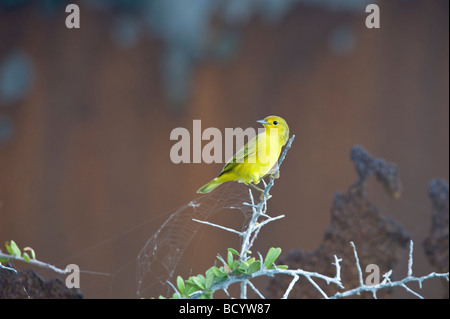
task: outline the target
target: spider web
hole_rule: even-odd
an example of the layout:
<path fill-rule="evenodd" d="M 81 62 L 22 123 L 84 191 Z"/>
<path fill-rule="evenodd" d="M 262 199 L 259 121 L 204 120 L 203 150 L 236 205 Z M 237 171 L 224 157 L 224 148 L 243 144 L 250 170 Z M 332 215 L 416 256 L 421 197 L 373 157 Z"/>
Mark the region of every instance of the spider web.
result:
<path fill-rule="evenodd" d="M 249 201 L 248 192 L 248 187 L 242 184 L 234 183 L 225 183 L 213 192 L 199 197 L 174 211 L 170 216 L 154 234 L 147 241 L 141 250 L 137 258 L 137 297 L 144 297 L 144 294 L 156 285 L 161 286 L 162 295 L 169 296 L 173 290 L 168 283 L 168 281 L 173 282 L 175 271 L 185 251 L 200 228 L 202 224 L 191 220 L 196 219 L 206 221 L 215 215 L 222 212 L 239 211 L 247 218 L 251 215 L 251 207 L 242 204 Z"/>

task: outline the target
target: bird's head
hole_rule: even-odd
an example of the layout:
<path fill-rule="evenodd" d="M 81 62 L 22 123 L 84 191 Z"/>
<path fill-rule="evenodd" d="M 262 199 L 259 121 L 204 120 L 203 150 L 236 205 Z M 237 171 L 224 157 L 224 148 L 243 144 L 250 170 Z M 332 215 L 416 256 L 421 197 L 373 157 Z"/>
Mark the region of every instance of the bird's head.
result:
<path fill-rule="evenodd" d="M 256 122 L 263 124 L 266 130 L 266 132 L 270 132 L 272 128 L 273 129 L 277 129 L 277 132 L 281 138 L 283 142 L 283 146 L 286 143 L 289 137 L 289 128 L 286 121 L 282 118 L 278 116 L 277 116 L 272 115 L 267 117 L 263 120 L 259 120 Z"/>

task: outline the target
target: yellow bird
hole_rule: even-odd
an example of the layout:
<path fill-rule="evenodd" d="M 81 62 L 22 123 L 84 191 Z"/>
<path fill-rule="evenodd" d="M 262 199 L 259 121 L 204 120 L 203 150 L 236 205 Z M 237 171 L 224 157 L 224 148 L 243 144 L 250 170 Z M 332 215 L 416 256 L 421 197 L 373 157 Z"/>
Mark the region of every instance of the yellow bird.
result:
<path fill-rule="evenodd" d="M 225 165 L 218 177 L 217 177 L 197 190 L 197 193 L 209 193 L 223 183 L 230 181 L 236 181 L 244 183 L 262 192 L 264 192 L 256 186 L 264 176 L 268 174 L 272 169 L 276 167 L 282 148 L 288 140 L 289 136 L 289 128 L 286 122 L 283 118 L 276 116 L 269 116 L 262 120 L 256 121 L 264 125 L 265 131 L 257 135 L 253 138 L 232 157 Z"/>

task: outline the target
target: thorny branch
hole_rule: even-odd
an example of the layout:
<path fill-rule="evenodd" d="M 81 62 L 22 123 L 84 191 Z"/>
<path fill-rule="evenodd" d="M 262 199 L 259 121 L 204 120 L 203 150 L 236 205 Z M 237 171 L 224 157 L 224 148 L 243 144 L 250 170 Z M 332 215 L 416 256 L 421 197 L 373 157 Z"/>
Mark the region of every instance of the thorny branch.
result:
<path fill-rule="evenodd" d="M 280 269 L 275 267 L 274 269 L 268 269 L 264 267 L 262 257 L 259 253 L 261 261 L 261 268 L 250 275 L 229 276 L 227 280 L 213 285 L 210 289 L 214 291 L 221 290 L 227 292 L 227 288 L 234 283 L 240 283 L 241 287 L 241 299 L 247 298 L 247 285 L 251 287 L 260 298 L 265 298 L 249 280 L 261 276 L 267 276 L 271 277 L 282 274 L 291 276 L 292 280 L 283 295 L 283 299 L 288 298 L 290 293 L 301 276 L 305 277 L 320 293 L 326 299 L 337 299 L 351 296 L 358 295 L 362 292 L 371 292 L 374 298 L 377 298 L 377 291 L 381 289 L 400 286 L 417 297 L 423 298 L 421 295 L 409 288 L 406 284 L 410 282 L 418 282 L 421 289 L 423 280 L 434 278 L 445 278 L 449 281 L 449 273 L 431 273 L 425 276 L 418 277 L 412 276 L 413 254 L 413 242 L 411 239 L 407 277 L 398 281 L 390 281 L 392 270 L 383 275 L 384 280 L 380 283 L 372 285 L 368 285 L 364 283 L 362 272 L 356 248 L 353 242 L 349 242 L 353 249 L 356 262 L 355 263 L 359 278 L 359 287 L 341 292 L 339 292 L 332 296 L 328 296 L 316 282 L 315 280 L 323 280 L 328 284 L 333 283 L 343 290 L 344 287 L 341 281 L 341 269 L 340 262 L 343 260 L 334 255 L 336 270 L 336 275 L 331 277 L 315 272 L 311 272 L 300 269 Z M 245 231 L 239 231 L 226 227 L 208 222 L 193 219 L 194 221 L 208 225 L 237 234 L 243 238 L 239 258 L 241 262 L 247 260 L 247 253 L 252 246 L 261 228 L 268 223 L 280 219 L 286 216 L 282 215 L 271 217 L 266 214 L 267 208 L 267 202 L 270 198 L 269 192 L 274 184 L 275 176 L 278 176 L 279 169 L 296 135 L 293 135 L 289 140 L 279 160 L 278 165 L 265 186 L 261 201 L 257 205 L 250 189 L 249 194 L 251 203 L 242 203 L 252 208 L 252 217 Z M 189 296 L 192 298 L 198 297 L 204 292 L 198 291 Z M 267 218 L 261 222 L 257 222 L 260 217 Z"/>

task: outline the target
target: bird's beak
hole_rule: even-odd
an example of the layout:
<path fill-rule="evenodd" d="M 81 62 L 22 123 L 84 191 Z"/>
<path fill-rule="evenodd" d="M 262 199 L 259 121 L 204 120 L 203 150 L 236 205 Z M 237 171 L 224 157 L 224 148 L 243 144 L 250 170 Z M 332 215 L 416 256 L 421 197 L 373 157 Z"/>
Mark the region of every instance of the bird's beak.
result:
<path fill-rule="evenodd" d="M 257 122 L 262 124 L 265 125 L 270 125 L 270 123 L 264 120 L 258 120 Z"/>

